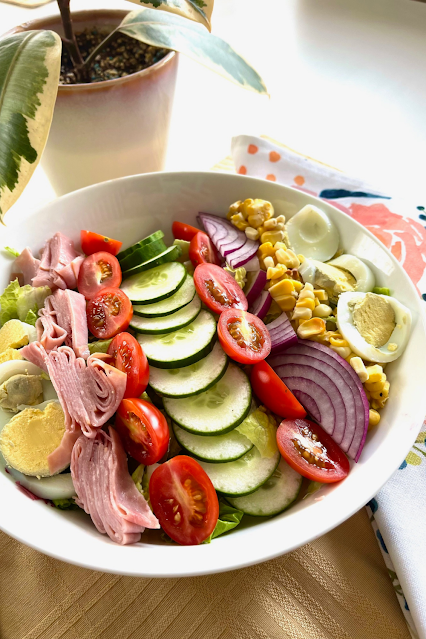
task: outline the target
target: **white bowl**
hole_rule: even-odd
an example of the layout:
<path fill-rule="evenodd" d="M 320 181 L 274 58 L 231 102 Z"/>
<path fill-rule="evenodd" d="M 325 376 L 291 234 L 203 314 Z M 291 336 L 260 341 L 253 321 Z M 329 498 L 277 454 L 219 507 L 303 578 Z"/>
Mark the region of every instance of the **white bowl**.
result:
<path fill-rule="evenodd" d="M 413 323 L 411 338 L 404 355 L 385 369 L 391 384 L 391 394 L 378 427 L 369 434 L 360 461 L 353 466 L 348 478 L 338 485 L 325 486 L 279 516 L 253 524 L 247 520 L 241 527 L 207 545 L 185 547 L 163 544 L 151 532 L 145 532 L 139 544 L 122 547 L 97 532 L 89 517 L 79 512 L 62 512 L 39 501 L 31 501 L 17 489 L 8 474 L 0 473 L 0 528 L 22 542 L 58 559 L 96 570 L 134 576 L 173 577 L 208 574 L 239 568 L 267 560 L 295 549 L 334 528 L 364 506 L 378 491 L 402 462 L 418 432 L 426 412 L 426 332 L 421 301 L 412 283 L 394 258 L 374 236 L 342 212 L 316 198 L 299 191 L 266 181 L 228 174 L 212 173 L 158 173 L 123 178 L 93 186 L 67 195 L 45 206 L 36 212 L 9 219 L 9 225 L 2 232 L 2 245 L 22 249 L 27 245 L 37 252 L 49 236 L 58 230 L 70 236 L 78 244 L 81 229 L 88 229 L 122 240 L 125 247 L 158 229 L 162 229 L 170 241 L 172 220 L 180 220 L 195 225 L 197 212 L 202 211 L 225 215 L 231 202 L 250 197 L 262 198 L 272 202 L 278 214 L 290 216 L 309 203 L 317 205 L 328 214 L 339 229 L 342 248 L 367 262 L 374 271 L 379 285 L 390 287 L 396 297 L 412 311 Z M 10 258 L 1 255 L 1 288 L 7 285 L 11 269 Z"/>

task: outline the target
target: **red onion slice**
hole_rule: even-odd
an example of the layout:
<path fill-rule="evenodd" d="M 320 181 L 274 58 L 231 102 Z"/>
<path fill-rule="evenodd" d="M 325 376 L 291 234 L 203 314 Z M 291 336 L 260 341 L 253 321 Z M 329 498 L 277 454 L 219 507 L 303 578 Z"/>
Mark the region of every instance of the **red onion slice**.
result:
<path fill-rule="evenodd" d="M 260 295 L 254 303 L 249 307 L 248 311 L 263 320 L 267 313 L 271 305 L 272 299 L 268 291 L 262 291 Z"/>
<path fill-rule="evenodd" d="M 267 326 L 271 339 L 271 354 L 275 354 L 277 351 L 281 352 L 291 347 L 292 345 L 297 344 L 298 340 L 297 336 L 285 312 L 283 312 L 279 317 L 269 324 Z"/>
<path fill-rule="evenodd" d="M 218 251 L 224 257 L 238 251 L 238 256 L 232 255 L 232 259 L 227 260 L 232 269 L 241 266 L 250 261 L 256 255 L 259 244 L 257 241 L 249 240 L 244 232 L 239 230 L 229 222 L 223 218 L 211 214 L 199 212 L 198 218 Z"/>
<path fill-rule="evenodd" d="M 252 240 L 247 239 L 246 243 L 237 250 L 233 251 L 231 255 L 228 254 L 228 262 L 232 268 L 237 268 L 243 266 L 253 258 L 257 256 L 257 252 L 259 243 Z"/>
<path fill-rule="evenodd" d="M 321 415 L 318 406 L 313 397 L 300 390 L 293 389 L 293 393 L 295 396 L 313 419 L 320 423 L 321 419 Z"/>
<path fill-rule="evenodd" d="M 249 273 L 246 284 L 244 288 L 244 292 L 246 296 L 249 306 L 253 304 L 263 290 L 265 286 L 267 279 L 265 271 L 261 270 L 257 272 Z"/>
<path fill-rule="evenodd" d="M 250 259 L 249 261 L 244 264 L 244 268 L 246 269 L 246 272 L 257 272 L 260 270 L 260 266 L 259 259 L 256 254 L 255 256 Z M 266 274 L 265 272 L 265 276 L 266 278 Z"/>

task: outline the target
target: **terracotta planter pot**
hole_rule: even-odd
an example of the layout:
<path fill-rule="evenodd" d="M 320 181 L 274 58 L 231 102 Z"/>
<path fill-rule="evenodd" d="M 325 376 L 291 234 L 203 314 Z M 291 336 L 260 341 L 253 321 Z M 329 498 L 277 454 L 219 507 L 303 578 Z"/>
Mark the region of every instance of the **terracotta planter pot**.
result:
<path fill-rule="evenodd" d="M 59 195 L 102 181 L 133 174 L 158 171 L 164 168 L 169 126 L 177 72 L 178 58 L 176 52 L 170 52 L 163 59 L 146 69 L 125 77 L 97 83 L 59 86 L 53 120 L 48 140 L 41 163 L 55 191 Z M 127 12 L 118 10 L 93 10 L 73 13 L 73 21 L 76 33 L 87 27 L 113 28 L 119 24 Z M 59 15 L 27 22 L 13 31 L 49 29 L 63 35 Z"/>

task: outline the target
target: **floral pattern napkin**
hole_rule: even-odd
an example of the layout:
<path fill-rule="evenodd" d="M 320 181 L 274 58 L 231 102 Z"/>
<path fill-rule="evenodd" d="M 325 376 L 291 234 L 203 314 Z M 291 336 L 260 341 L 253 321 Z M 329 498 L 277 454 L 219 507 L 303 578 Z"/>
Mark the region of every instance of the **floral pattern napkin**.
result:
<path fill-rule="evenodd" d="M 232 155 L 237 173 L 261 178 L 291 186 L 321 198 L 348 214 L 370 230 L 392 253 L 402 265 L 426 302 L 426 202 L 401 201 L 386 194 L 380 193 L 363 182 L 266 139 L 247 136 L 238 136 L 232 140 Z M 426 421 L 411 450 L 398 470 L 374 499 L 366 507 L 412 638 L 426 639 L 426 561 L 423 550 L 426 533 Z"/>

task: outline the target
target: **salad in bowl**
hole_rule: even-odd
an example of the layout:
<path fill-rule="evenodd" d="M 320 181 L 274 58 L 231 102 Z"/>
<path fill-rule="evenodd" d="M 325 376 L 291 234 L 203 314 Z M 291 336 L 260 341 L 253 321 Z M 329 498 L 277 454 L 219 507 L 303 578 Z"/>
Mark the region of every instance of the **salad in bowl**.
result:
<path fill-rule="evenodd" d="M 42 247 L 11 248 L 10 280 L 0 298 L 0 452 L 6 473 L 29 498 L 43 500 L 72 521 L 76 510 L 98 531 L 120 546 L 139 544 L 152 529 L 165 544 L 187 546 L 213 544 L 245 527 L 296 509 L 306 497 L 323 499 L 324 485 L 345 484 L 363 459 L 365 440 L 380 429 L 382 409 L 393 405 L 393 384 L 386 367 L 403 355 L 412 336 L 412 312 L 391 287 L 378 278 L 372 264 L 346 247 L 329 207 L 310 197 L 287 218 L 277 186 L 265 200 L 261 181 L 238 179 L 240 199 L 228 201 L 226 209 L 199 210 L 192 224 L 172 212 L 173 221 L 142 235 L 135 224 L 129 243 L 118 233 L 111 239 L 87 217 L 87 226 L 69 235 L 59 226 L 46 237 Z"/>

